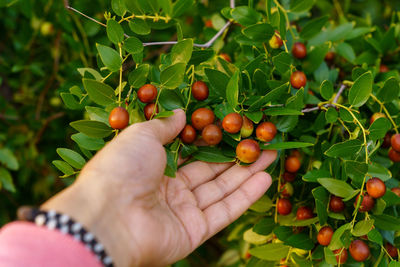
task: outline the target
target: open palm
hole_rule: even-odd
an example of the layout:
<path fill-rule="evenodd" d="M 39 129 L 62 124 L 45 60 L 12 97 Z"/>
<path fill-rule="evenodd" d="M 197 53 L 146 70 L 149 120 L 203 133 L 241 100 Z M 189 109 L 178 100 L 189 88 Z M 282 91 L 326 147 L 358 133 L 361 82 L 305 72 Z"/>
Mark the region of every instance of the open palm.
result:
<path fill-rule="evenodd" d="M 93 226 L 92 230 L 106 246 L 118 266 L 163 266 L 174 262 L 186 256 L 205 241 L 239 217 L 252 204 L 263 195 L 272 182 L 270 176 L 263 170 L 276 159 L 276 151 L 264 151 L 258 161 L 247 167 L 240 166 L 233 163 L 216 164 L 218 163 L 193 162 L 180 168 L 174 179 L 163 175 L 166 163 L 166 155 L 163 146 L 177 136 L 184 126 L 186 121 L 184 111 L 178 110 L 174 116 L 163 120 L 155 120 L 135 125 L 125 130 L 93 158 L 85 168 L 76 186 L 85 187 L 90 184 L 96 186 L 92 191 L 97 192 L 100 205 L 107 207 L 103 218 Z M 103 226 L 111 223 L 113 234 L 104 234 Z"/>

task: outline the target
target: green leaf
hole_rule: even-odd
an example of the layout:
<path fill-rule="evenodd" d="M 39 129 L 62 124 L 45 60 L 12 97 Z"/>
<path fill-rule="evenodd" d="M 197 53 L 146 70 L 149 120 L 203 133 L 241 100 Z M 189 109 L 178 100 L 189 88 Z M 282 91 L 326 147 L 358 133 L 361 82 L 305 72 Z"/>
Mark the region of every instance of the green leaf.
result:
<path fill-rule="evenodd" d="M 368 170 L 368 166 L 367 164 L 363 162 L 353 161 L 347 160 L 349 161 L 344 161 L 344 166 L 346 174 L 353 180 L 362 180 L 365 176 Z"/>
<path fill-rule="evenodd" d="M 352 188 L 349 184 L 344 181 L 331 178 L 320 178 L 319 177 L 318 182 L 332 194 L 343 198 L 347 198 L 351 197 L 355 195 L 357 191 Z"/>
<path fill-rule="evenodd" d="M 252 104 L 250 105 L 249 110 L 252 111 L 257 111 L 263 106 L 269 103 L 270 102 L 280 98 L 284 94 L 288 91 L 288 87 L 289 85 L 290 84 L 286 83 L 282 85 L 276 88 L 275 88 L 269 92 L 264 96 L 260 98 Z"/>
<path fill-rule="evenodd" d="M 306 73 L 312 73 L 319 68 L 319 67 L 324 60 L 325 56 L 329 50 L 329 46 L 326 42 L 325 44 L 319 45 L 315 47 L 308 53 L 306 59 L 303 60 L 303 68 Z"/>
<path fill-rule="evenodd" d="M 103 63 L 111 72 L 115 72 L 119 70 L 122 65 L 122 60 L 118 52 L 115 50 L 109 47 L 100 44 L 96 44 L 97 49 L 99 53 L 101 59 Z"/>
<path fill-rule="evenodd" d="M 373 229 L 369 231 L 367 235 L 369 240 L 378 244 L 381 245 L 383 244 L 383 240 L 382 236 L 378 230 L 377 229 Z"/>
<path fill-rule="evenodd" d="M 265 41 L 270 39 L 274 34 L 274 32 L 273 28 L 270 24 L 264 23 L 257 23 L 259 24 L 255 24 L 243 29 L 242 32 L 248 38 L 257 42 L 265 42 Z"/>
<path fill-rule="evenodd" d="M 290 70 L 290 68 L 292 61 L 292 56 L 285 52 L 283 52 L 278 55 L 273 57 L 272 59 L 275 67 L 279 73 L 283 74 Z"/>
<path fill-rule="evenodd" d="M 330 243 L 328 247 L 330 248 L 328 249 L 335 250 L 341 248 L 345 247 L 344 246 L 341 240 L 341 236 L 343 235 L 345 231 L 351 229 L 351 227 L 350 223 L 348 223 L 343 225 L 336 230 L 333 235 Z"/>
<path fill-rule="evenodd" d="M 371 231 L 374 224 L 374 220 L 362 220 L 364 221 L 359 221 L 354 227 L 352 234 L 355 236 L 359 237 L 365 235 L 366 235 Z"/>
<path fill-rule="evenodd" d="M 337 263 L 336 257 L 332 250 L 331 251 L 328 247 L 324 247 L 324 255 L 326 263 L 330 264 L 334 266 L 338 264 Z"/>
<path fill-rule="evenodd" d="M 324 154 L 330 157 L 343 157 L 356 154 L 361 148 L 361 147 L 363 143 L 359 140 L 355 139 L 356 140 L 349 140 L 339 143 L 337 143 L 332 146 L 326 151 L 325 150 Z"/>
<path fill-rule="evenodd" d="M 271 199 L 268 196 L 264 195 L 263 196 L 252 205 L 251 205 L 249 209 L 256 212 L 262 213 L 266 212 L 271 209 L 273 204 Z"/>
<path fill-rule="evenodd" d="M 375 224 L 374 225 L 378 228 L 382 230 L 392 231 L 396 231 L 400 230 L 400 218 L 385 214 L 380 214 L 382 215 L 374 215 L 370 216 L 375 220 Z"/>
<path fill-rule="evenodd" d="M 121 43 L 124 39 L 124 31 L 122 27 L 118 22 L 113 19 L 109 19 L 107 22 L 107 27 L 106 29 L 108 38 L 112 43 L 116 44 Z"/>
<path fill-rule="evenodd" d="M 335 108 L 332 107 L 328 108 L 328 109 L 325 114 L 325 118 L 327 123 L 332 123 L 336 122 L 338 117 L 338 113 Z"/>
<path fill-rule="evenodd" d="M 307 182 L 318 182 L 317 180 L 318 178 L 322 178 L 331 177 L 331 176 L 330 172 L 322 169 L 318 170 L 311 170 L 306 173 L 303 177 L 302 179 Z"/>
<path fill-rule="evenodd" d="M 141 64 L 134 70 L 129 74 L 128 79 L 130 85 L 135 88 L 139 88 L 145 84 L 147 80 L 148 75 L 150 68 L 149 64 Z"/>
<path fill-rule="evenodd" d="M 372 124 L 369 129 L 369 138 L 374 141 L 384 138 L 386 134 L 390 129 L 391 128 L 391 124 L 388 119 L 384 118 L 377 118 Z"/>
<path fill-rule="evenodd" d="M 299 233 L 301 234 L 295 234 L 286 239 L 284 243 L 289 246 L 306 250 L 311 250 L 314 246 L 314 242 L 310 239 L 308 235 L 304 233 Z"/>
<path fill-rule="evenodd" d="M 284 115 L 305 115 L 302 112 L 294 109 L 283 107 L 271 107 L 273 108 L 269 108 L 266 110 L 264 112 L 265 115 L 273 116 Z"/>
<path fill-rule="evenodd" d="M 12 177 L 10 173 L 7 169 L 0 167 L 0 188 L 1 190 L 1 185 L 8 191 L 14 193 L 16 192 L 16 189 L 14 185 Z"/>
<path fill-rule="evenodd" d="M 375 162 L 371 162 L 373 163 L 368 164 L 368 174 L 372 177 L 379 177 L 382 181 L 386 181 L 392 178 L 392 174 L 391 173 L 388 169 L 381 165 Z"/>
<path fill-rule="evenodd" d="M 293 13 L 301 13 L 307 11 L 312 8 L 312 7 L 314 4 L 314 0 L 294 0 L 290 2 L 290 9 L 289 11 Z"/>
<path fill-rule="evenodd" d="M 83 79 L 83 84 L 85 89 L 89 95 L 90 99 L 95 102 L 95 103 L 103 106 L 107 106 L 108 105 L 116 102 L 115 90 L 108 85 L 104 83 L 95 80 L 87 79 Z"/>
<path fill-rule="evenodd" d="M 190 60 L 192 55 L 193 49 L 193 39 L 185 39 L 180 41 L 175 45 L 173 47 L 171 53 L 172 64 L 179 63 L 183 63 L 187 64 Z"/>
<path fill-rule="evenodd" d="M 167 163 L 165 169 L 164 174 L 169 177 L 174 178 L 176 177 L 177 167 L 178 169 L 177 163 L 175 160 L 175 153 L 166 148 L 167 159 Z"/>
<path fill-rule="evenodd" d="M 329 17 L 330 16 L 324 16 L 322 17 L 316 18 L 309 21 L 305 24 L 301 32 L 300 33 L 300 37 L 303 39 L 307 40 L 318 34 L 328 21 Z"/>
<path fill-rule="evenodd" d="M 231 10 L 231 15 L 233 19 L 244 26 L 249 26 L 255 24 L 259 21 L 260 21 L 262 17 L 260 13 L 253 9 L 247 6 L 240 6 Z"/>
<path fill-rule="evenodd" d="M 290 142 L 285 142 L 270 144 L 265 145 L 263 144 L 260 145 L 260 148 L 264 150 L 278 150 L 293 149 L 306 147 L 313 146 L 315 145 L 311 143 L 298 142 L 295 142 L 289 141 Z"/>
<path fill-rule="evenodd" d="M 356 79 L 353 85 L 350 89 L 349 94 L 349 101 L 351 105 L 355 107 L 359 107 L 363 105 L 368 99 L 372 91 L 372 87 L 373 79 L 372 74 L 370 71 L 365 73 Z"/>
<path fill-rule="evenodd" d="M 182 63 L 178 63 L 168 67 L 161 72 L 161 77 L 160 75 L 161 83 L 162 87 L 169 89 L 174 89 L 178 87 L 183 81 L 185 73 L 186 65 L 187 64 Z"/>
<path fill-rule="evenodd" d="M 274 218 L 262 218 L 259 222 L 254 225 L 253 230 L 255 232 L 258 234 L 265 235 L 269 235 L 273 230 L 276 226 L 276 224 L 273 219 Z"/>
<path fill-rule="evenodd" d="M 131 54 L 135 54 L 143 52 L 143 44 L 138 38 L 134 37 L 130 37 L 124 41 L 124 46 L 123 46 L 126 51 Z"/>
<path fill-rule="evenodd" d="M 351 63 L 353 63 L 356 57 L 355 53 L 352 47 L 348 43 L 342 42 L 344 43 L 340 43 L 336 48 L 336 52 Z"/>
<path fill-rule="evenodd" d="M 108 125 L 109 124 L 108 120 L 109 116 L 109 113 L 104 110 L 104 109 L 96 107 L 86 106 L 85 108 L 89 116 L 90 120 L 92 120 L 102 122 Z"/>
<path fill-rule="evenodd" d="M 230 106 L 234 109 L 236 108 L 238 104 L 239 88 L 239 76 L 240 72 L 241 71 L 237 70 L 230 79 L 227 85 L 226 90 L 226 98 Z"/>
<path fill-rule="evenodd" d="M 215 51 L 212 49 L 204 49 L 202 50 L 194 50 L 192 54 L 191 59 L 188 64 L 191 65 L 198 65 L 203 62 L 208 60 L 214 56 L 215 55 Z"/>
<path fill-rule="evenodd" d="M 299 227 L 308 226 L 317 223 L 319 220 L 318 216 L 313 218 L 304 220 L 294 221 L 281 221 L 281 225 L 290 226 L 294 226 Z"/>
<path fill-rule="evenodd" d="M 131 30 L 135 33 L 139 35 L 146 35 L 150 34 L 151 30 L 150 26 L 147 23 L 147 22 L 141 19 L 134 19 L 129 21 L 129 26 Z"/>
<path fill-rule="evenodd" d="M 173 6 L 172 17 L 175 18 L 180 16 L 184 14 L 194 3 L 194 1 L 192 0 L 177 0 L 174 4 Z"/>
<path fill-rule="evenodd" d="M 159 113 L 153 118 L 156 119 L 167 118 L 173 116 L 174 114 L 174 112 L 172 111 L 163 111 Z"/>
<path fill-rule="evenodd" d="M 69 164 L 64 161 L 59 160 L 55 160 L 51 163 L 66 176 L 70 176 L 74 174 L 74 169 Z"/>
<path fill-rule="evenodd" d="M 115 13 L 119 16 L 123 16 L 126 12 L 127 11 L 123 0 L 112 0 L 111 3 L 112 8 Z"/>
<path fill-rule="evenodd" d="M 224 98 L 225 98 L 226 94 L 226 89 L 230 78 L 224 73 L 217 70 L 212 69 L 208 68 L 205 68 L 205 73 L 214 92 L 220 96 Z"/>
<path fill-rule="evenodd" d="M 177 90 L 164 90 L 160 93 L 159 100 L 160 104 L 166 109 L 168 110 L 172 110 L 186 107 L 181 98 L 176 91 Z"/>
<path fill-rule="evenodd" d="M 320 92 L 322 97 L 326 100 L 330 100 L 332 98 L 333 94 L 334 91 L 332 82 L 328 81 L 330 80 L 325 80 L 321 85 Z"/>
<path fill-rule="evenodd" d="M 75 121 L 70 123 L 71 127 L 72 127 L 78 131 L 83 133 L 90 137 L 97 138 L 103 138 L 108 136 L 113 132 L 111 128 L 105 124 L 101 122 L 88 120 L 78 120 L 80 121 Z"/>
<path fill-rule="evenodd" d="M 265 245 L 256 247 L 249 250 L 249 253 L 254 256 L 261 259 L 273 261 L 277 261 L 287 256 L 289 250 L 289 246 L 287 246 L 281 243 L 272 243 Z"/>
<path fill-rule="evenodd" d="M 105 145 L 105 143 L 103 139 L 90 137 L 82 133 L 72 134 L 71 139 L 74 141 L 81 147 L 88 150 L 98 151 L 99 150 Z"/>
<path fill-rule="evenodd" d="M 13 153 L 12 151 L 7 148 L 1 148 L 0 151 L 0 163 L 4 165 L 7 168 L 15 171 L 19 169 L 19 165 L 17 159 Z"/>
<path fill-rule="evenodd" d="M 327 191 L 321 186 L 317 187 L 312 190 L 312 195 L 314 196 L 317 214 L 319 219 L 319 222 L 322 226 L 326 223 L 328 218 L 327 207 L 329 200 L 329 195 Z"/>
<path fill-rule="evenodd" d="M 385 103 L 389 103 L 393 101 L 394 100 L 398 99 L 399 94 L 400 92 L 400 88 L 398 80 L 394 77 L 390 77 L 384 84 L 384 85 L 379 91 L 377 95 L 378 99 Z"/>
<path fill-rule="evenodd" d="M 73 167 L 77 169 L 82 169 L 86 162 L 84 158 L 78 153 L 72 150 L 64 148 L 58 148 L 56 151 L 61 158 Z"/>
<path fill-rule="evenodd" d="M 230 157 L 228 157 L 223 154 L 222 151 L 215 147 L 199 147 L 199 150 L 193 154 L 193 157 L 198 160 L 206 162 L 221 163 L 230 162 L 234 162 L 236 158 Z"/>
<path fill-rule="evenodd" d="M 60 93 L 60 95 L 65 105 L 68 109 L 77 110 L 82 109 L 84 105 L 82 104 L 84 103 L 79 103 L 79 102 L 73 94 L 69 93 Z"/>
<path fill-rule="evenodd" d="M 95 70 L 91 68 L 79 68 L 77 69 L 81 76 L 84 77 L 86 73 L 88 73 L 93 76 L 94 79 L 99 81 L 103 79 L 103 78 L 98 71 Z M 71 87 L 73 88 L 76 86 Z M 71 89 L 70 90 L 71 92 Z"/>

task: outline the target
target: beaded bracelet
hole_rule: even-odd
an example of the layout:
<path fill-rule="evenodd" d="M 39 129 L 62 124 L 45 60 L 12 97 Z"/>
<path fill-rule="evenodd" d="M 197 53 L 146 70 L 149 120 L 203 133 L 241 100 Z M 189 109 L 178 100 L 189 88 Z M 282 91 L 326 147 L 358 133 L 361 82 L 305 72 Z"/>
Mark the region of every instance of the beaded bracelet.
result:
<path fill-rule="evenodd" d="M 84 244 L 86 248 L 96 255 L 97 259 L 106 267 L 114 267 L 113 262 L 110 256 L 108 256 L 102 244 L 98 242 L 94 235 L 85 229 L 80 223 L 76 222 L 67 215 L 65 214 L 60 214 L 53 210 L 47 211 L 36 209 L 32 209 L 29 220 L 39 226 L 44 226 L 51 230 L 57 230 L 64 234 L 69 234 L 76 240 Z"/>

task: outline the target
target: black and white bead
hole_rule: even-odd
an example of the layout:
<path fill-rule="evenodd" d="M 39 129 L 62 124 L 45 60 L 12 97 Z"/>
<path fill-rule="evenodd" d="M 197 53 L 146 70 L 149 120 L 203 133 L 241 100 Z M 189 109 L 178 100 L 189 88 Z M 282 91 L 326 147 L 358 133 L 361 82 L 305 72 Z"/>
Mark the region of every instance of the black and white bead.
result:
<path fill-rule="evenodd" d="M 46 227 L 51 230 L 57 230 L 64 234 L 69 234 L 76 240 L 84 244 L 86 248 L 96 255 L 97 259 L 106 267 L 113 267 L 113 262 L 111 258 L 107 254 L 103 245 L 96 240 L 95 236 L 91 233 L 85 230 L 83 226 L 79 223 L 72 220 L 68 215 L 64 214 L 59 214 L 53 210 L 48 211 L 36 210 L 32 210 L 33 214 L 32 218 L 33 222 L 37 225 Z"/>

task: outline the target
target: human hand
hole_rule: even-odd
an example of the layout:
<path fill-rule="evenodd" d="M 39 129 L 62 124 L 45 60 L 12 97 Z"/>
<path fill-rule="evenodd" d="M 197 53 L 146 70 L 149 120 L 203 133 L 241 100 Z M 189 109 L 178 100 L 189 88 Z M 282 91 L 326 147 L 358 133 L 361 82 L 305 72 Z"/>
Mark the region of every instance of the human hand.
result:
<path fill-rule="evenodd" d="M 98 238 L 114 261 L 116 266 L 164 266 L 185 257 L 205 241 L 235 220 L 266 192 L 271 183 L 271 177 L 264 171 L 276 158 L 276 151 L 264 151 L 256 162 L 246 167 L 228 163 L 219 164 L 215 163 L 193 162 L 181 167 L 174 178 L 165 177 L 166 155 L 163 145 L 173 140 L 183 128 L 186 122 L 183 110 L 176 110 L 174 116 L 161 120 L 154 120 L 133 125 L 121 132 L 121 134 L 107 145 L 87 164 L 74 184 L 44 204 L 42 208 L 67 214 L 81 223 Z"/>

